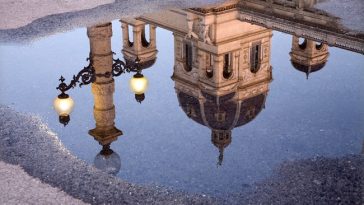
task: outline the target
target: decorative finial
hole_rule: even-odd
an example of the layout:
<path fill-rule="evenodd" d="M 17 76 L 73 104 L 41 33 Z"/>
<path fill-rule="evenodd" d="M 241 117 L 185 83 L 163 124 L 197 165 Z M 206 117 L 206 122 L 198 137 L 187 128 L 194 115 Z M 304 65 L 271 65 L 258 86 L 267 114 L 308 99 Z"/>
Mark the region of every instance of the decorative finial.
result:
<path fill-rule="evenodd" d="M 135 94 L 135 98 L 137 102 L 141 104 L 142 102 L 143 100 L 144 102 L 145 96 L 144 92 L 143 94 Z"/>
<path fill-rule="evenodd" d="M 222 166 L 223 159 L 223 155 L 224 149 L 223 147 L 221 148 L 219 148 L 219 154 L 218 161 L 217 165 L 220 166 Z"/>
<path fill-rule="evenodd" d="M 137 56 L 135 60 L 135 63 L 138 64 L 139 64 L 141 60 L 139 60 L 141 59 Z"/>
<path fill-rule="evenodd" d="M 63 83 L 65 80 L 65 79 L 62 75 L 59 80 L 59 81 Z"/>
<path fill-rule="evenodd" d="M 311 72 L 311 65 L 310 67 L 309 65 L 308 70 L 306 73 L 306 79 L 308 80 L 310 72 Z"/>

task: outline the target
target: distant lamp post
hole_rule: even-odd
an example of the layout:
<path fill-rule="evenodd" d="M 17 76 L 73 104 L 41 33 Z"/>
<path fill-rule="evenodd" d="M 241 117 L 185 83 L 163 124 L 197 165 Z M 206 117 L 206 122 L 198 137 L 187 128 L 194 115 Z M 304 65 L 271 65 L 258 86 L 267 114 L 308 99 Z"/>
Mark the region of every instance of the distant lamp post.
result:
<path fill-rule="evenodd" d="M 81 70 L 78 74 L 73 76 L 73 78 L 69 84 L 65 84 L 65 79 L 62 75 L 60 79 L 59 78 L 60 83 L 56 89 L 62 92 L 58 96 L 54 101 L 54 108 L 58 114 L 60 123 L 66 126 L 70 120 L 70 114 L 72 111 L 74 106 L 74 102 L 70 96 L 65 92 L 73 88 L 75 88 L 78 83 L 79 87 L 95 82 L 97 77 L 104 77 L 106 78 L 119 76 L 124 73 L 128 73 L 132 72 L 136 73 L 130 81 L 131 90 L 135 93 L 135 97 L 137 102 L 141 103 L 145 97 L 144 93 L 147 89 L 148 81 L 141 73 L 140 63 L 140 59 L 137 57 L 134 62 L 128 62 L 126 63 L 121 60 L 117 59 L 113 59 L 112 71 L 103 73 L 96 73 L 90 58 L 87 58 L 87 61 L 90 61 L 89 65 Z"/>

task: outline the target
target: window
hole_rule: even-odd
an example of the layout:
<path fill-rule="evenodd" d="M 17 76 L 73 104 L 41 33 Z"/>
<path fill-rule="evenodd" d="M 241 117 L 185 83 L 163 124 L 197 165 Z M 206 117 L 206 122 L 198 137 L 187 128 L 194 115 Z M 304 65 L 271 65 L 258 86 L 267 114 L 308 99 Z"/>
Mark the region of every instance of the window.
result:
<path fill-rule="evenodd" d="M 219 112 L 215 113 L 215 118 L 217 122 L 225 122 L 226 118 L 226 112 L 222 111 L 217 111 Z"/>
<path fill-rule="evenodd" d="M 129 47 L 133 47 L 133 41 L 134 43 L 133 34 L 133 27 L 130 25 L 128 25 L 128 41 Z"/>
<path fill-rule="evenodd" d="M 303 51 L 306 47 L 307 45 L 307 40 L 303 38 L 299 38 L 299 43 L 298 41 L 299 45 L 299 49 L 300 47 Z"/>
<path fill-rule="evenodd" d="M 208 78 L 212 78 L 213 76 L 213 58 L 212 54 L 206 54 L 206 75 Z"/>
<path fill-rule="evenodd" d="M 150 25 L 148 24 L 149 25 L 145 25 L 142 30 L 141 33 L 141 38 L 142 46 L 146 48 L 150 45 Z"/>
<path fill-rule="evenodd" d="M 231 53 L 228 53 L 224 55 L 224 59 L 223 72 L 223 77 L 226 79 L 230 78 L 232 74 L 232 57 Z"/>
<path fill-rule="evenodd" d="M 315 46 L 317 50 L 321 50 L 323 46 L 323 45 L 322 41 L 321 43 L 316 42 L 316 46 Z"/>
<path fill-rule="evenodd" d="M 252 45 L 251 52 L 251 65 L 250 69 L 252 73 L 254 73 L 258 72 L 260 68 L 261 54 L 261 44 L 259 43 L 255 43 Z"/>
<path fill-rule="evenodd" d="M 192 56 L 193 58 L 192 53 L 192 46 L 190 44 L 186 43 L 184 49 L 185 47 L 184 51 L 185 63 L 185 70 L 189 72 L 190 71 L 192 70 L 192 63 L 193 61 Z"/>

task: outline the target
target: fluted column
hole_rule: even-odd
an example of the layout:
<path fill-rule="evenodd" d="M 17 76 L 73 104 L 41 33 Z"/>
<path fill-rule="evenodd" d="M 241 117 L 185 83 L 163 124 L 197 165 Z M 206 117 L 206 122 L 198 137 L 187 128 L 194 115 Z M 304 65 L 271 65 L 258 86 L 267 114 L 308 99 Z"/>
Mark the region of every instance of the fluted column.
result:
<path fill-rule="evenodd" d="M 115 112 L 115 107 L 113 101 L 113 95 L 115 90 L 114 85 L 114 80 L 112 76 L 106 77 L 96 77 L 96 81 L 92 85 L 92 91 L 94 98 L 94 117 L 97 127 L 89 131 L 89 134 L 93 136 L 101 145 L 109 144 L 117 139 L 118 136 L 123 133 L 114 126 Z M 112 27 L 111 23 L 107 23 L 87 28 L 87 32 L 90 42 L 90 59 L 95 69 L 95 74 L 103 74 L 107 72 L 112 72 L 112 65 L 113 63 L 111 45 Z"/>

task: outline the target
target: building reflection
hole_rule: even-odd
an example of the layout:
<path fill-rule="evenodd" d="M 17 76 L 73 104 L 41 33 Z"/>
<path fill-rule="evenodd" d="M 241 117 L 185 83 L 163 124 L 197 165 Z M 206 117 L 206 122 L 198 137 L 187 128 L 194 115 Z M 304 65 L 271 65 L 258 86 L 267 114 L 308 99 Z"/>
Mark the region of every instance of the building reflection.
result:
<path fill-rule="evenodd" d="M 237 1 L 229 1 L 219 6 L 181 10 L 167 11 L 162 14 L 153 14 L 136 19 L 120 19 L 121 24 L 123 47 L 121 51 L 125 60 L 131 62 L 138 58 L 143 70 L 151 67 L 156 61 L 158 51 L 156 47 L 156 25 L 160 26 L 173 32 L 174 38 L 174 69 L 172 78 L 175 83 L 175 89 L 180 106 L 189 118 L 211 130 L 211 142 L 219 149 L 218 165 L 222 165 L 224 150 L 232 142 L 232 130 L 251 122 L 264 108 L 269 89 L 269 85 L 272 80 L 271 53 L 271 46 L 272 30 L 267 28 L 242 21 L 239 17 L 239 10 L 236 9 Z M 115 108 L 113 100 L 114 88 L 114 78 L 110 77 L 97 77 L 96 82 L 92 84 L 92 91 L 94 98 L 94 117 L 96 124 L 94 129 L 89 130 L 89 134 L 102 146 L 102 150 L 95 158 L 95 166 L 102 170 L 114 174 L 119 172 L 121 164 L 119 155 L 110 148 L 111 143 L 117 140 L 122 133 L 115 125 Z M 310 40 L 292 36 L 292 48 L 290 53 L 292 65 L 298 70 L 308 75 L 323 68 L 329 56 L 328 45 Z M 94 65 L 96 73 L 112 72 L 112 61 L 111 38 L 112 34 L 111 23 L 88 27 L 88 36 L 90 40 L 90 57 Z M 137 101 L 141 102 L 144 98 L 144 96 L 136 96 Z"/>
<path fill-rule="evenodd" d="M 158 51 L 156 47 L 156 26 L 148 24 L 142 21 L 132 18 L 126 18 L 120 20 L 121 24 L 122 32 L 123 49 L 121 51 L 123 55 L 124 59 L 126 63 L 131 63 L 135 61 L 135 59 L 139 59 L 139 66 L 141 70 L 143 70 L 152 67 L 156 61 Z M 139 94 L 136 93 L 135 96 L 136 101 L 140 103 L 145 99 L 145 93 Z"/>
<path fill-rule="evenodd" d="M 306 77 L 308 78 L 310 73 L 315 72 L 322 69 L 325 65 L 328 59 L 329 55 L 328 49 L 328 45 L 323 43 L 319 43 L 312 40 L 296 37 L 298 36 L 292 36 L 292 48 L 290 54 L 291 58 L 291 62 L 294 68 L 302 72 L 306 73 Z"/>
<path fill-rule="evenodd" d="M 152 66 L 155 62 L 157 57 L 158 52 L 156 46 L 156 26 L 148 24 L 140 20 L 129 18 L 121 19 L 120 21 L 122 25 L 121 27 L 122 29 L 123 46 L 122 53 L 126 61 L 134 61 L 138 57 L 143 68 L 148 68 Z"/>
<path fill-rule="evenodd" d="M 172 79 L 175 83 L 175 89 L 180 106 L 189 118 L 211 130 L 211 142 L 219 149 L 218 165 L 222 165 L 224 150 L 232 142 L 232 130 L 236 127 L 242 126 L 252 121 L 261 111 L 265 107 L 265 103 L 272 77 L 272 70 L 270 62 L 270 53 L 272 30 L 241 21 L 234 18 L 235 10 L 231 8 L 222 13 L 204 13 L 202 9 L 196 9 L 192 12 L 186 12 L 188 28 L 182 33 L 183 28 L 172 30 L 174 35 L 175 63 Z M 174 18 L 177 23 L 181 20 Z M 229 8 L 225 4 L 223 8 Z M 219 7 L 213 9 L 219 10 Z"/>

